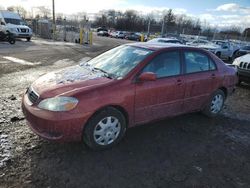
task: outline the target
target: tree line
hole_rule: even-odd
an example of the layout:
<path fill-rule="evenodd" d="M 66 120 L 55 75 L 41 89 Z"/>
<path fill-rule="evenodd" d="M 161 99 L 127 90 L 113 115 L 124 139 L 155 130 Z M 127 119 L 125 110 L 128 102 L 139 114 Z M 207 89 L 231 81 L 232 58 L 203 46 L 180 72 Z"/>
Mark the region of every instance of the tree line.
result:
<path fill-rule="evenodd" d="M 176 35 L 180 34 L 201 35 L 207 36 L 208 38 L 212 38 L 216 37 L 215 34 L 219 36 L 223 36 L 222 38 L 242 39 L 243 38 L 245 39 L 250 37 L 250 33 L 247 28 L 242 32 L 240 27 L 233 26 L 227 29 L 219 31 L 218 28 L 210 26 L 210 25 L 205 19 L 202 23 L 199 18 L 195 19 L 188 16 L 184 14 L 174 14 L 172 9 L 166 10 L 168 11 L 163 11 L 163 14 L 160 18 L 152 13 L 147 15 L 143 15 L 138 12 L 134 10 L 128 10 L 124 12 L 112 10 L 101 11 L 98 15 L 93 22 L 93 27 L 105 27 L 117 30 L 130 31 L 145 32 L 149 32 L 153 33 L 158 32 L 164 34 L 172 34 Z"/>
<path fill-rule="evenodd" d="M 57 13 L 56 15 L 58 24 L 62 24 L 63 20 L 67 16 L 67 20 L 75 25 L 79 24 L 81 25 L 88 21 L 92 24 L 92 27 L 106 27 L 110 29 L 120 30 L 127 31 L 146 32 L 154 33 L 156 32 L 164 34 L 168 33 L 178 35 L 178 34 L 203 35 L 213 38 L 215 34 L 224 36 L 224 38 L 239 38 L 248 39 L 250 36 L 250 32 L 248 27 L 242 33 L 240 27 L 233 26 L 227 29 L 221 30 L 219 32 L 218 28 L 211 27 L 207 21 L 202 21 L 198 18 L 192 18 L 184 14 L 174 14 L 173 9 L 164 11 L 156 13 L 158 14 L 152 13 L 146 15 L 139 12 L 135 10 L 128 10 L 124 12 L 113 10 L 103 10 L 96 14 L 94 20 L 88 20 L 88 14 L 83 12 L 78 13 L 70 15 L 64 15 L 63 13 Z M 32 8 L 32 12 L 29 12 L 21 6 L 9 6 L 7 10 L 19 13 L 22 18 L 37 19 L 43 18 L 44 19 L 51 19 L 51 9 L 45 6 L 35 7 L 34 14 Z"/>
<path fill-rule="evenodd" d="M 182 33 L 184 28 L 189 30 L 184 31 L 198 34 L 201 30 L 201 23 L 199 19 L 195 20 L 190 18 L 185 15 L 175 15 L 171 8 L 163 15 L 162 19 L 156 19 L 153 14 L 144 15 L 140 15 L 137 11 L 133 10 L 128 10 L 124 12 L 112 10 L 102 11 L 96 18 L 93 23 L 94 26 L 105 26 L 109 28 L 113 28 L 118 30 L 135 31 L 141 31 L 145 32 L 149 30 L 149 31 L 154 32 L 164 32 L 162 33 L 171 32 Z"/>

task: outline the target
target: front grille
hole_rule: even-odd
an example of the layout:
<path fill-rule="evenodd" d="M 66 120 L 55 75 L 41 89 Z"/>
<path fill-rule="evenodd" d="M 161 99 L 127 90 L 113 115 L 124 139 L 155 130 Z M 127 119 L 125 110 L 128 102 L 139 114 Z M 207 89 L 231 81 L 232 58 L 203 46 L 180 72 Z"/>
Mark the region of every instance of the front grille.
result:
<path fill-rule="evenodd" d="M 241 62 L 239 66 L 240 69 L 250 70 L 250 63 L 248 62 Z"/>
<path fill-rule="evenodd" d="M 25 29 L 21 29 L 21 32 L 26 33 L 28 31 Z"/>
<path fill-rule="evenodd" d="M 28 97 L 30 101 L 30 102 L 34 103 L 38 100 L 39 96 L 31 87 L 29 87 L 27 93 Z"/>

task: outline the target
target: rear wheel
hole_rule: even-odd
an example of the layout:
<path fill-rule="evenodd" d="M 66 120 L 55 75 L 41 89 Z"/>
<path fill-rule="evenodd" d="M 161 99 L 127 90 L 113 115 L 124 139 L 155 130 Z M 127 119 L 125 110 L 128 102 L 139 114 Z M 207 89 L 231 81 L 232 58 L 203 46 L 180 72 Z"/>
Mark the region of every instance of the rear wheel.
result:
<path fill-rule="evenodd" d="M 223 108 L 224 103 L 225 99 L 225 94 L 222 90 L 218 89 L 212 96 L 209 101 L 207 105 L 203 111 L 202 112 L 209 117 L 214 117 L 218 115 Z"/>
<path fill-rule="evenodd" d="M 126 121 L 124 115 L 119 111 L 112 107 L 109 107 L 101 111 L 92 117 L 90 121 L 87 124 L 84 131 L 83 138 L 85 144 L 90 148 L 94 150 L 98 150 L 105 149 L 109 148 L 116 144 L 121 140 L 124 135 L 126 131 Z"/>
<path fill-rule="evenodd" d="M 221 52 L 216 52 L 216 56 L 219 58 L 221 58 Z"/>

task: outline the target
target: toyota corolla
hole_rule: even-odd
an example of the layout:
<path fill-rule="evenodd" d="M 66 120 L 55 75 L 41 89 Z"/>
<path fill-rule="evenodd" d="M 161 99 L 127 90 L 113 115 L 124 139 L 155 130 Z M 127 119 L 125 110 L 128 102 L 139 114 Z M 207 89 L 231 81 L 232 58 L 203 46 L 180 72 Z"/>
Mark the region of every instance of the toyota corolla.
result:
<path fill-rule="evenodd" d="M 213 54 L 205 50 L 192 47 L 172 45 L 166 45 L 147 43 L 135 43 L 117 47 L 106 52 L 84 63 L 54 72 L 49 73 L 36 80 L 27 90 L 23 97 L 22 104 L 22 108 L 28 124 L 33 131 L 41 137 L 46 139 L 58 141 L 81 141 L 93 149 L 103 149 L 108 148 L 118 143 L 122 138 L 128 128 L 153 121 L 175 116 L 186 113 L 201 111 L 209 117 L 213 117 L 219 114 L 222 109 L 226 97 L 232 93 L 237 82 L 236 70 L 226 65 L 218 58 Z"/>

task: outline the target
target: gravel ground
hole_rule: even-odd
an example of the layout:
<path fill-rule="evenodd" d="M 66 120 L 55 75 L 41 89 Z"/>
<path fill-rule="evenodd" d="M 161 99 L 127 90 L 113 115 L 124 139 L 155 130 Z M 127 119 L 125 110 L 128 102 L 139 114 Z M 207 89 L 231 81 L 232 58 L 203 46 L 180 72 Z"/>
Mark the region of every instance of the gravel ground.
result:
<path fill-rule="evenodd" d="M 225 105 L 222 115 L 214 119 L 210 119 L 198 113 L 185 115 L 129 129 L 122 143 L 110 150 L 99 152 L 90 151 L 80 143 L 73 143 L 61 144 L 45 141 L 36 136 L 27 126 L 21 111 L 21 96 L 30 83 L 46 72 L 77 64 L 84 58 L 93 57 L 103 51 L 128 41 L 95 37 L 94 46 L 90 47 L 64 43 L 57 43 L 36 39 L 29 43 L 19 40 L 14 47 L 4 43 L 0 43 L 0 84 L 1 88 L 0 99 L 0 187 L 89 187 L 93 188 L 118 187 L 193 187 L 197 188 L 236 187 L 250 188 L 250 86 L 245 85 L 238 87 L 234 95 L 230 96 Z M 6 60 L 6 55 L 27 61 L 34 64 L 24 65 Z"/>

